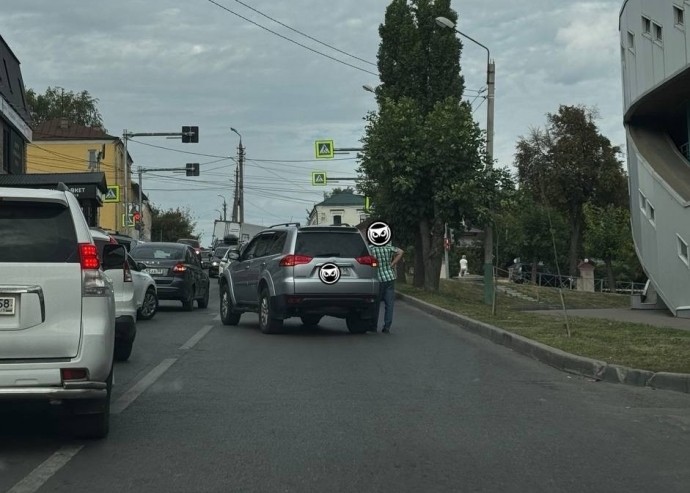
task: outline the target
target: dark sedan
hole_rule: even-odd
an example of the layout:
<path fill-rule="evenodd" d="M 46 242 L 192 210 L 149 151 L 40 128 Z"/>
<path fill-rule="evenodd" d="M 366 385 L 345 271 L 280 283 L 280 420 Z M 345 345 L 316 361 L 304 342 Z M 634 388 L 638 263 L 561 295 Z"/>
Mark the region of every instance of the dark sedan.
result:
<path fill-rule="evenodd" d="M 225 254 L 231 247 L 229 246 L 218 246 L 213 252 L 209 267 L 209 277 L 217 277 L 219 274 L 219 266 L 222 259 Z"/>
<path fill-rule="evenodd" d="M 193 247 L 180 243 L 153 242 L 141 244 L 133 248 L 130 253 L 135 260 L 146 265 L 146 270 L 156 282 L 159 300 L 180 300 L 185 310 L 192 311 L 195 299 L 200 309 L 208 307 L 210 279 L 202 267 L 198 256 Z"/>

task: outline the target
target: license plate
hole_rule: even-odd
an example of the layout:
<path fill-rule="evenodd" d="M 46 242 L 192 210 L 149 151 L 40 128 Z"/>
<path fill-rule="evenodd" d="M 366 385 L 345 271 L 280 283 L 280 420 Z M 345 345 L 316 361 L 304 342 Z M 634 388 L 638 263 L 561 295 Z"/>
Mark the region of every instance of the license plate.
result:
<path fill-rule="evenodd" d="M 0 298 L 0 315 L 14 315 L 15 311 L 15 298 L 11 297 L 7 298 Z"/>
<path fill-rule="evenodd" d="M 167 269 L 156 269 L 151 268 L 147 269 L 147 272 L 152 275 L 163 275 L 167 273 Z"/>

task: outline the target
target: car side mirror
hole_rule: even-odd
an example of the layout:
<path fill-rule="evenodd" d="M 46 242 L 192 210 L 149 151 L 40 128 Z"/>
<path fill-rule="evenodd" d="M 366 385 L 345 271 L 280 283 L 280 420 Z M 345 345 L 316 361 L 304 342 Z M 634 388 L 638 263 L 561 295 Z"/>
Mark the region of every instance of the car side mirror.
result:
<path fill-rule="evenodd" d="M 105 244 L 103 251 L 102 268 L 104 271 L 114 269 L 122 269 L 126 261 L 126 250 L 124 246 L 117 244 Z"/>
<path fill-rule="evenodd" d="M 228 257 L 229 260 L 238 260 L 239 258 L 239 253 L 235 252 L 230 252 L 227 257 Z"/>
<path fill-rule="evenodd" d="M 146 264 L 142 262 L 139 262 L 136 264 L 138 269 L 141 271 L 145 271 L 147 269 L 147 265 Z"/>

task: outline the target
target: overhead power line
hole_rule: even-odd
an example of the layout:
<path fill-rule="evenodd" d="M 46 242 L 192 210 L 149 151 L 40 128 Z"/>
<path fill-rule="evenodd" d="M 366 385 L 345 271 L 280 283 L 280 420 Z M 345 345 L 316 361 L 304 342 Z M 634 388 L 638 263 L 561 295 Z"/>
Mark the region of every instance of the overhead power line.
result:
<path fill-rule="evenodd" d="M 307 34 L 292 27 L 272 17 L 249 5 L 239 0 L 234 0 L 238 3 L 249 9 L 270 20 L 288 29 L 309 39 L 340 53 L 372 66 L 377 66 L 377 64 L 346 52 Z"/>
<path fill-rule="evenodd" d="M 379 74 L 344 61 L 322 52 L 308 46 L 292 39 L 268 28 L 224 6 L 214 0 L 207 0 L 207 1 L 228 12 L 258 27 L 283 39 L 298 46 L 336 62 L 350 67 L 368 74 L 378 77 Z"/>

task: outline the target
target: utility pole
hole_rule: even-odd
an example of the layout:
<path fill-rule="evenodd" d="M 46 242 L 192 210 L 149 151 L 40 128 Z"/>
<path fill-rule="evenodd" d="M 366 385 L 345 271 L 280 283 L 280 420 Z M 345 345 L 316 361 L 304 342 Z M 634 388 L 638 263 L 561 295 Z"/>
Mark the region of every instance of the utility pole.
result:
<path fill-rule="evenodd" d="M 224 196 L 219 194 L 218 193 L 218 197 L 221 197 L 223 200 L 223 212 L 220 220 L 227 221 L 227 204 Z"/>
<path fill-rule="evenodd" d="M 238 164 L 239 172 L 237 190 L 237 201 L 239 209 L 239 216 L 238 218 L 240 223 L 244 223 L 244 190 L 243 186 L 244 166 L 244 159 L 245 149 L 242 143 L 242 136 L 235 128 L 231 127 L 230 130 L 234 133 L 238 135 L 240 139 L 238 149 Z"/>
<path fill-rule="evenodd" d="M 494 126 L 495 74 L 495 65 L 493 60 L 489 60 L 487 68 L 487 84 L 488 88 L 487 101 L 487 138 L 486 149 L 488 166 L 493 167 Z M 493 230 L 490 218 L 485 227 L 484 272 L 484 300 L 485 304 L 494 305 L 494 279 L 493 256 Z"/>
<path fill-rule="evenodd" d="M 445 258 L 445 276 L 447 280 L 451 278 L 450 274 L 449 259 L 449 249 L 448 245 L 450 244 L 450 237 L 449 233 L 448 224 L 445 222 L 444 244 Z"/>
<path fill-rule="evenodd" d="M 123 202 L 124 208 L 123 213 L 125 218 L 124 225 L 124 233 L 129 235 L 129 223 L 128 219 L 129 211 L 128 180 L 128 150 L 127 152 L 129 134 L 126 128 L 123 132 L 123 139 L 124 143 L 123 150 L 123 177 L 122 184 L 124 188 L 124 195 L 123 193 L 124 204 Z"/>
<path fill-rule="evenodd" d="M 239 186 L 239 164 L 237 164 L 235 171 L 235 186 L 233 199 L 232 218 L 232 222 L 237 222 L 238 218 L 238 203 L 239 198 L 238 194 Z"/>

